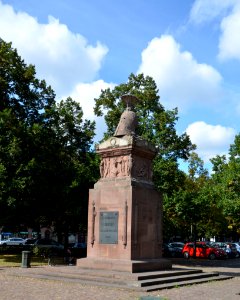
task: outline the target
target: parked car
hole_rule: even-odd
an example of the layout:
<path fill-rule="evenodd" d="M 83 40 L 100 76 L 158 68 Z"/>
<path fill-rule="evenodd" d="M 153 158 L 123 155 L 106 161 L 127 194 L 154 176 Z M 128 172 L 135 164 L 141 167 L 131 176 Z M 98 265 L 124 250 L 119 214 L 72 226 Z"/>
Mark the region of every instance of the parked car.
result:
<path fill-rule="evenodd" d="M 36 247 L 41 251 L 47 252 L 46 253 L 50 251 L 51 253 L 60 254 L 64 253 L 64 245 L 61 244 L 56 241 L 55 240 L 42 238 L 43 239 L 38 239 L 34 244 L 34 248 L 36 248 Z"/>
<path fill-rule="evenodd" d="M 237 252 L 236 257 L 240 257 L 240 244 L 238 243 L 232 243 L 232 245 L 236 248 Z"/>
<path fill-rule="evenodd" d="M 190 242 L 185 244 L 182 250 L 183 256 L 187 259 L 195 256 L 199 258 L 207 258 L 212 260 L 218 258 L 225 258 L 227 257 L 226 252 L 222 249 L 218 248 L 211 243 L 205 242 L 199 242 L 193 243 L 195 242 Z"/>
<path fill-rule="evenodd" d="M 36 238 L 26 238 L 23 247 L 24 245 L 24 249 L 29 250 L 31 250 L 34 246 L 34 245 L 37 240 Z"/>
<path fill-rule="evenodd" d="M 238 248 L 237 247 L 236 243 L 229 242 L 225 243 L 227 244 L 227 249 L 229 249 L 233 255 L 234 258 L 238 258 L 239 256 Z"/>
<path fill-rule="evenodd" d="M 71 247 L 74 248 L 87 248 L 87 244 L 82 242 L 78 242 L 74 243 L 75 244 Z"/>
<path fill-rule="evenodd" d="M 26 238 L 24 244 L 25 245 L 34 245 L 37 240 L 36 238 Z"/>
<path fill-rule="evenodd" d="M 185 244 L 186 243 L 180 242 L 173 242 L 169 243 L 170 246 L 176 248 L 183 248 Z"/>
<path fill-rule="evenodd" d="M 88 256 L 87 255 L 87 245 L 86 243 L 82 243 L 76 242 L 73 246 L 69 248 L 70 251 L 72 256 L 76 258 L 80 258 Z"/>
<path fill-rule="evenodd" d="M 24 239 L 15 237 L 14 238 L 10 238 L 5 240 L 1 240 L 0 243 L 0 245 L 4 247 L 5 246 L 23 246 L 23 245 L 25 241 Z"/>
<path fill-rule="evenodd" d="M 176 243 L 164 243 L 162 249 L 162 253 L 163 257 L 181 257 L 183 256 L 182 251 L 182 247 L 183 249 L 184 243 L 183 246 L 179 247 L 179 245 L 172 245 Z"/>
<path fill-rule="evenodd" d="M 226 252 L 227 258 L 234 258 L 239 256 L 237 249 L 235 245 L 232 244 L 234 243 L 222 242 L 216 242 L 212 243 L 212 245 L 218 248 L 222 249 Z"/>
<path fill-rule="evenodd" d="M 172 251 L 172 257 L 181 257 L 183 256 L 182 251 L 183 248 L 185 244 L 181 242 L 171 242 L 173 243 L 169 243 L 168 246 L 173 249 L 171 249 Z"/>

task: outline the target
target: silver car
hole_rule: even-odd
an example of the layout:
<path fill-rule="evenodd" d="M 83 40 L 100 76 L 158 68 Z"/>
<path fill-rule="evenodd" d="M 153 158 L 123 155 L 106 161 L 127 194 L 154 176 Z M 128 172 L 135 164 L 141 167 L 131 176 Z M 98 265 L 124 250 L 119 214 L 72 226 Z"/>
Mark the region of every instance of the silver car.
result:
<path fill-rule="evenodd" d="M 0 242 L 0 246 L 22 246 L 25 242 L 25 240 L 21 238 L 10 238 L 6 240 L 1 240 Z"/>

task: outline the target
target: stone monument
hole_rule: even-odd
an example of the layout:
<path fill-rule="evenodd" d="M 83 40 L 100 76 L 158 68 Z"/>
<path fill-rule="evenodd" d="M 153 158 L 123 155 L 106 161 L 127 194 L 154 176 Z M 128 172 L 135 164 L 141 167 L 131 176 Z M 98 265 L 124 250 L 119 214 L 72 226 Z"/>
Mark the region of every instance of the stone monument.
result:
<path fill-rule="evenodd" d="M 131 95 L 126 95 L 121 98 L 126 104 L 126 109 L 122 114 L 114 136 L 99 144 L 96 149 L 101 158 L 100 169 L 101 178 L 89 192 L 88 225 L 88 236 L 87 257 L 82 259 L 77 259 L 77 266 L 82 268 L 110 270 L 134 272 L 153 271 L 167 269 L 171 269 L 172 266 L 170 261 L 162 258 L 162 196 L 155 190 L 152 180 L 152 161 L 156 154 L 156 149 L 153 145 L 139 137 L 134 133 L 137 126 L 137 116 L 133 110 L 134 104 L 138 99 Z"/>

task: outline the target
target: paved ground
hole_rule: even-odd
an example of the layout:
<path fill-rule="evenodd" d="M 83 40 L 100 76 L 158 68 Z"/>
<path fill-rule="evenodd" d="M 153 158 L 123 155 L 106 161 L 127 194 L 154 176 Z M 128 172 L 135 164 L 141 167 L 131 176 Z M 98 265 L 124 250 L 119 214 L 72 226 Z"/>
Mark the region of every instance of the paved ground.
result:
<path fill-rule="evenodd" d="M 38 278 L 39 275 L 44 273 L 49 274 L 63 274 L 80 272 L 79 268 L 73 266 L 57 267 L 52 267 L 46 266 L 42 267 L 22 268 L 0 268 L 0 300 L 11 300 L 58 300 L 56 299 L 71 300 L 79 299 L 88 300 L 102 300 L 109 299 L 118 300 L 149 299 L 179 300 L 186 299 L 197 300 L 201 299 L 208 300 L 240 300 L 240 259 L 236 259 L 221 261 L 195 260 L 192 259 L 188 261 L 180 259 L 173 259 L 173 266 L 182 267 L 200 268 L 204 271 L 217 271 L 222 274 L 232 275 L 235 277 L 228 280 L 201 284 L 147 293 L 143 292 L 126 290 L 112 287 L 101 286 L 90 284 L 84 284 L 79 282 L 66 280 L 59 280 L 43 278 Z"/>

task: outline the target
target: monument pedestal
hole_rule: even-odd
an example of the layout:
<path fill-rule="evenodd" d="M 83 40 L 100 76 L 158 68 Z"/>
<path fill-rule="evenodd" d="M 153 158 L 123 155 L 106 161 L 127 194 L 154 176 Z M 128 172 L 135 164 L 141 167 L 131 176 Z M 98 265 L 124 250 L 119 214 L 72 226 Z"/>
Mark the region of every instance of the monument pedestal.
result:
<path fill-rule="evenodd" d="M 154 271 L 166 269 L 171 269 L 171 262 L 162 258 L 162 198 L 160 193 L 156 190 L 152 181 L 152 161 L 156 154 L 156 149 L 152 144 L 134 135 L 137 124 L 136 114 L 131 109 L 132 104 L 138 100 L 135 97 L 127 95 L 122 97 L 127 105 L 127 109 L 123 112 L 114 136 L 98 145 L 97 150 L 101 158 L 100 169 L 101 178 L 89 192 L 88 223 L 88 237 L 87 258 L 77 260 L 77 266 L 82 268 L 125 271 L 133 272 Z"/>
<path fill-rule="evenodd" d="M 98 270 L 119 271 L 133 273 L 146 272 L 151 271 L 168 270 L 172 268 L 171 262 L 168 260 L 163 258 L 157 259 L 136 260 L 127 260 L 103 258 L 99 258 L 87 257 L 88 258 L 77 259 L 77 266 L 85 269 Z"/>
<path fill-rule="evenodd" d="M 147 143 L 144 148 L 142 144 L 138 148 L 138 143 L 132 139 L 127 139 L 127 145 L 115 139 L 114 147 L 112 147 L 112 139 L 108 143 L 104 142 L 99 152 L 106 166 L 101 172 L 103 177 L 99 180 L 89 192 L 88 225 L 88 237 L 87 258 L 77 260 L 77 266 L 82 268 L 111 270 L 135 272 L 152 271 L 167 269 L 171 269 L 171 261 L 162 258 L 162 199 L 161 195 L 155 188 L 151 179 L 151 162 L 154 152 L 149 150 Z M 108 172 L 105 168 L 109 166 Z"/>

